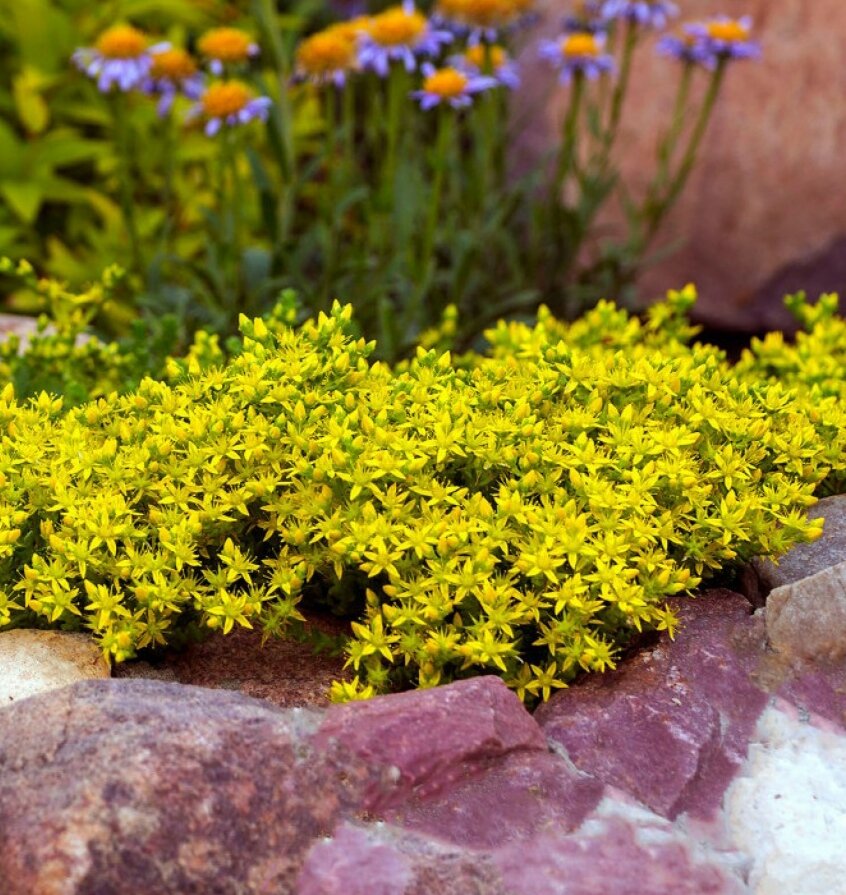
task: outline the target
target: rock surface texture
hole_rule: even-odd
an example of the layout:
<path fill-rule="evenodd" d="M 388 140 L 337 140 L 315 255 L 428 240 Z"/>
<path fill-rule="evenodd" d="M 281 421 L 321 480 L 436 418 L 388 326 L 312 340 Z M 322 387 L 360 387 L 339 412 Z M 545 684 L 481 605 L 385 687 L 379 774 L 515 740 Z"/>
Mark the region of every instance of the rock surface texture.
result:
<path fill-rule="evenodd" d="M 231 691 L 152 680 L 86 681 L 0 708 L 0 891 L 5 895 L 120 895 L 141 892 L 228 895 L 591 895 L 840 895 L 846 892 L 846 667 L 842 652 L 799 648 L 779 633 L 789 616 L 792 632 L 813 632 L 820 613 L 820 580 L 840 580 L 840 565 L 826 571 L 809 564 L 813 576 L 783 585 L 771 594 L 772 606 L 756 612 L 742 595 L 717 589 L 675 604 L 683 623 L 674 641 L 663 635 L 607 676 L 586 678 L 555 696 L 531 716 L 495 676 L 343 706 L 287 708 Z M 841 534 L 830 518 L 823 539 Z M 823 627 L 836 637 L 830 616 Z"/>
<path fill-rule="evenodd" d="M 72 684 L 84 680 L 109 677 L 110 670 L 99 649 L 88 635 L 36 630 L 13 630 L 0 633 L 0 707 L 33 695 Z"/>

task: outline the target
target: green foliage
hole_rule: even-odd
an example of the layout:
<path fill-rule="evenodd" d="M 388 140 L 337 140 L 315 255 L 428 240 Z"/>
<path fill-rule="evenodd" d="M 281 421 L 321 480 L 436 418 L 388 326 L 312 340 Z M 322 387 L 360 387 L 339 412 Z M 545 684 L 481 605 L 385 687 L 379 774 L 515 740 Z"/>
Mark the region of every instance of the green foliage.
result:
<path fill-rule="evenodd" d="M 533 312 L 544 302 L 558 318 L 571 318 L 606 294 L 628 303 L 659 226 L 686 183 L 724 76 L 727 60 L 721 57 L 710 72 L 692 62 L 677 64 L 677 99 L 663 133 L 656 133 L 655 169 L 639 196 L 620 181 L 614 154 L 637 46 L 653 38 L 645 26 L 606 22 L 619 76 L 592 84 L 578 66 L 568 87 L 560 137 L 550 137 L 550 152 L 519 179 L 509 173 L 508 155 L 526 111 L 503 84 L 475 98 L 468 108 L 421 111 L 414 97 L 425 77 L 394 61 L 384 77 L 360 69 L 354 58 L 357 36 L 348 30 L 344 87 L 327 84 L 324 53 L 302 54 L 310 39 L 340 34 L 327 5 L 307 0 L 280 5 L 267 0 L 232 5 L 221 0 L 129 0 L 118 5 L 66 0 L 0 0 L 0 190 L 0 255 L 31 258 L 40 272 L 77 285 L 91 281 L 103 258 L 116 259 L 129 272 L 134 288 L 97 317 L 101 330 L 123 335 L 140 307 L 152 321 L 172 312 L 190 332 L 201 326 L 226 335 L 235 331 L 239 315 L 267 314 L 282 287 L 308 294 L 311 312 L 328 311 L 337 295 L 355 304 L 357 323 L 385 361 L 406 357 L 452 306 L 457 311 L 451 340 L 460 351 L 479 346 L 483 329 L 504 316 Z M 262 47 L 258 57 L 228 65 L 224 77 L 235 77 L 274 103 L 266 126 L 225 127 L 212 139 L 185 116 L 197 98 L 180 97 L 163 118 L 143 90 L 99 92 L 94 82 L 69 64 L 75 49 L 94 46 L 102 32 L 124 19 L 143 30 L 153 44 L 163 40 L 194 51 L 210 26 L 239 26 Z M 509 46 L 475 47 L 467 35 L 458 37 L 431 60 L 450 67 L 461 54 L 490 75 L 500 52 L 513 65 L 528 31 L 516 26 L 533 0 L 501 0 L 477 10 Z M 609 201 L 625 209 L 625 223 L 598 237 L 597 216 Z M 32 311 L 37 294 L 14 294 L 15 308 Z M 581 8 L 586 30 L 593 26 L 587 6 Z M 560 73 L 546 68 L 551 90 Z M 396 4 L 372 2 L 371 13 Z M 528 113 L 542 120 L 540 104 Z M 429 12 L 440 4 L 420 3 Z"/>
<path fill-rule="evenodd" d="M 499 673 L 526 701 L 546 697 L 581 671 L 602 671 L 639 630 L 675 628 L 666 597 L 690 592 L 706 575 L 759 554 L 776 555 L 821 533 L 802 513 L 828 476 L 844 473 L 843 411 L 817 412 L 792 386 L 765 379 L 748 368 L 736 373 L 715 348 L 686 347 L 688 288 L 639 323 L 606 305 L 570 326 L 542 314 L 537 325 L 505 324 L 491 332 L 492 352 L 453 363 L 449 354 L 422 348 L 400 370 L 370 361 L 374 346 L 350 334 L 351 308 L 339 306 L 296 329 L 294 299 L 288 295 L 273 321 L 242 319 L 243 343 L 226 364 L 210 342 L 199 346 L 195 368 L 176 365 L 173 385 L 146 378 L 132 394 L 108 396 L 70 410 L 46 393 L 22 402 L 7 385 L 0 402 L 0 624 L 44 624 L 91 631 L 107 655 L 120 662 L 142 647 L 166 643 L 187 624 L 228 631 L 258 625 L 268 637 L 296 627 L 300 608 L 313 602 L 346 607 L 358 617 L 346 653 L 355 678 L 334 688 L 335 699 L 356 698 L 407 686 L 428 686 L 480 673 Z"/>
<path fill-rule="evenodd" d="M 159 375 L 177 343 L 177 321 L 173 317 L 160 320 L 155 329 L 140 320 L 135 322 L 129 335 L 119 342 L 103 341 L 89 333 L 90 322 L 105 309 L 124 285 L 124 273 L 115 267 L 105 271 L 99 282 L 80 292 L 68 290 L 65 285 L 54 280 L 37 280 L 26 261 L 15 265 L 7 259 L 0 259 L 0 273 L 25 283 L 31 293 L 40 296 L 45 312 L 38 318 L 37 331 L 24 341 L 14 333 L 0 343 L 0 379 L 12 384 L 19 399 L 35 396 L 43 392 L 61 396 L 65 408 L 116 392 L 126 392 L 137 386 L 145 375 Z"/>

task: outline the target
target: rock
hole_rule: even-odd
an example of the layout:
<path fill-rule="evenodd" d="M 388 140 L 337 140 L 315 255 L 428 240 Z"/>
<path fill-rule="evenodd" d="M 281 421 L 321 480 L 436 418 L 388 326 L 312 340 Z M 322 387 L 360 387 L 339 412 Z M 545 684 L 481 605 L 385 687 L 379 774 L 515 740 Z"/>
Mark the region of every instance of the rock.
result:
<path fill-rule="evenodd" d="M 361 703 L 353 703 L 332 707 L 315 738 L 318 744 L 334 742 L 368 763 L 390 768 L 396 785 L 388 792 L 373 793 L 364 806 L 370 811 L 382 810 L 405 802 L 412 795 L 425 798 L 440 792 L 513 752 L 527 750 L 546 752 L 547 743 L 537 724 L 525 710 L 517 697 L 497 677 L 486 676 L 457 682 L 447 687 L 391 695 Z"/>
<path fill-rule="evenodd" d="M 283 711 L 237 694 L 149 681 L 91 681 L 15 704 L 5 710 L 0 728 L 0 878 L 6 881 L 3 895 L 87 895 L 94 892 L 247 893 L 292 891 L 302 857 L 315 839 L 331 832 L 340 814 L 358 806 L 368 770 L 327 752 L 316 758 L 307 744 L 321 717 L 301 708 Z"/>
<path fill-rule="evenodd" d="M 726 787 L 743 762 L 749 737 L 768 697 L 750 678 L 764 644 L 763 621 L 750 615 L 747 600 L 729 591 L 709 591 L 697 598 L 674 601 L 682 625 L 673 642 L 663 635 L 656 649 L 639 654 L 610 675 L 592 676 L 557 694 L 534 714 L 548 739 L 562 748 L 578 769 L 626 792 L 659 814 L 672 819 L 685 811 L 705 818 L 717 810 Z"/>
<path fill-rule="evenodd" d="M 297 895 L 434 895 L 513 895 L 504 888 L 500 874 L 488 855 L 469 852 L 431 839 L 410 835 L 406 831 L 380 823 L 365 827 L 344 822 L 334 835 L 316 842 L 306 857 L 296 890 Z"/>
<path fill-rule="evenodd" d="M 727 823 L 735 843 L 753 859 L 748 883 L 756 895 L 784 895 L 789 892 L 807 895 L 827 895 L 843 891 L 846 878 L 846 789 L 846 738 L 821 728 L 782 706 L 769 708 L 761 715 L 750 749 L 749 760 L 726 794 Z"/>
<path fill-rule="evenodd" d="M 719 14 L 753 16 L 755 36 L 763 45 L 763 58 L 757 62 L 739 62 L 730 69 L 690 181 L 655 242 L 656 249 L 681 242 L 678 250 L 644 270 L 639 283 L 642 298 L 651 299 L 694 279 L 699 288 L 698 314 L 710 327 L 758 332 L 791 320 L 781 305 L 785 270 L 798 263 L 803 266 L 846 233 L 846 218 L 838 191 L 831 189 L 842 177 L 842 147 L 846 134 L 846 109 L 840 101 L 842 86 L 830 75 L 840 67 L 838 42 L 821 40 L 819 36 L 846 31 L 846 6 L 839 0 L 702 0 L 681 4 L 684 19 L 698 19 Z M 649 37 L 637 54 L 615 155 L 631 196 L 640 196 L 654 169 L 656 139 L 667 125 L 678 81 L 678 67 L 654 53 L 655 37 Z M 536 157 L 548 150 L 559 133 L 568 91 L 557 90 L 553 102 L 545 101 L 552 74 L 536 60 L 532 42 L 524 54 L 527 69 L 517 111 L 525 154 Z M 555 36 L 561 17 L 559 3 L 545 0 L 544 36 Z M 842 262 L 833 266 L 830 278 L 812 285 L 830 289 L 841 284 Z M 611 208 L 603 223 L 619 230 L 623 222 L 623 209 Z M 794 92 L 772 88 L 786 83 L 801 84 L 804 101 L 797 103 Z M 526 108 L 535 110 L 527 127 Z"/>
<path fill-rule="evenodd" d="M 227 635 L 214 634 L 201 643 L 192 644 L 179 652 L 167 652 L 152 662 L 128 661 L 115 667 L 113 676 L 177 681 L 184 684 L 233 690 L 268 701 L 281 707 L 306 706 L 325 706 L 329 704 L 328 694 L 332 681 L 350 677 L 343 658 L 330 652 L 317 653 L 312 645 L 288 639 L 271 639 L 262 645 L 260 632 L 238 629 Z M 349 624 L 329 616 L 319 616 L 312 613 L 307 615 L 309 627 L 328 637 L 338 638 L 349 634 Z"/>
<path fill-rule="evenodd" d="M 846 657 L 846 561 L 811 576 L 777 588 L 770 593 L 767 604 L 766 617 L 767 634 L 772 647 L 790 658 L 815 662 L 834 663 Z"/>
<path fill-rule="evenodd" d="M 435 794 L 453 781 L 481 776 L 514 753 L 549 757 L 545 741 L 531 717 L 497 678 L 480 678 L 433 690 L 387 697 L 364 704 L 320 710 L 279 708 L 234 693 L 145 680 L 87 682 L 8 707 L 0 731 L 0 879 L 13 881 L 3 895 L 66 895 L 93 892 L 154 892 L 291 893 L 309 850 L 344 824 L 377 819 L 380 806 L 401 806 L 404 799 Z M 395 868 L 408 861 L 423 893 L 498 892 L 473 867 L 479 856 L 449 842 L 433 843 L 406 830 L 408 859 L 392 859 Z M 478 890 L 449 881 L 456 864 L 464 868 L 457 878 L 480 881 Z M 375 860 L 368 845 L 361 860 Z"/>
<path fill-rule="evenodd" d="M 554 829 L 529 841 L 514 843 L 494 854 L 494 862 L 501 872 L 509 892 L 515 895 L 593 895 L 600 891 L 612 895 L 738 895 L 748 892 L 737 867 L 739 856 L 715 852 L 681 829 L 649 811 L 610 795 L 573 835 L 563 835 Z"/>
<path fill-rule="evenodd" d="M 750 565 L 755 577 L 758 593 L 764 598 L 774 589 L 814 575 L 837 564 L 846 562 L 846 495 L 836 495 L 821 500 L 808 510 L 807 516 L 812 519 L 821 518 L 825 520 L 823 535 L 815 541 L 798 545 L 785 554 L 776 564 L 767 559 L 755 559 Z"/>
<path fill-rule="evenodd" d="M 0 633 L 0 708 L 21 699 L 83 680 L 110 677 L 110 669 L 100 650 L 88 635 L 44 630 L 16 629 Z"/>

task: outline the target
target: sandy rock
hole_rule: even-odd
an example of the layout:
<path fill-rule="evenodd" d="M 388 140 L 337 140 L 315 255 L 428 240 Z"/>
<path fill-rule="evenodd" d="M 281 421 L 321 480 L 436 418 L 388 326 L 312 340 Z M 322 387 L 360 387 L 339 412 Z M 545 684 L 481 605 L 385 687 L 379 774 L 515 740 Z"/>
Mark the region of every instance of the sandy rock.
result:
<path fill-rule="evenodd" d="M 549 740 L 562 749 L 578 769 L 626 792 L 657 813 L 670 818 L 684 812 L 707 817 L 718 809 L 724 791 L 744 760 L 749 736 L 767 700 L 767 694 L 748 677 L 757 664 L 764 640 L 762 620 L 749 615 L 749 605 L 741 595 L 715 589 L 694 600 L 679 600 L 674 603 L 682 623 L 674 642 L 663 636 L 653 650 L 639 654 L 609 675 L 588 677 L 581 683 L 559 692 L 534 715 Z"/>
<path fill-rule="evenodd" d="M 840 733 L 824 729 L 781 704 L 767 709 L 758 722 L 747 765 L 726 793 L 726 818 L 734 840 L 753 860 L 748 882 L 754 895 L 786 895 L 791 892 L 806 895 L 828 895 L 843 891 L 846 872 L 846 738 Z"/>
<path fill-rule="evenodd" d="M 767 634 L 772 647 L 790 658 L 812 662 L 835 663 L 846 657 L 846 561 L 811 576 L 777 588 L 769 594 L 766 611 Z"/>
<path fill-rule="evenodd" d="M 17 700 L 84 680 L 110 677 L 110 669 L 100 650 L 88 635 L 53 631 L 16 629 L 0 633 L 0 709 Z"/>
<path fill-rule="evenodd" d="M 825 520 L 823 535 L 814 542 L 797 545 L 775 563 L 766 559 L 756 559 L 750 564 L 757 579 L 757 587 L 762 597 L 766 597 L 772 590 L 814 575 L 840 563 L 846 562 L 846 495 L 836 495 L 821 500 L 808 510 L 807 516 L 812 519 L 821 518 Z"/>

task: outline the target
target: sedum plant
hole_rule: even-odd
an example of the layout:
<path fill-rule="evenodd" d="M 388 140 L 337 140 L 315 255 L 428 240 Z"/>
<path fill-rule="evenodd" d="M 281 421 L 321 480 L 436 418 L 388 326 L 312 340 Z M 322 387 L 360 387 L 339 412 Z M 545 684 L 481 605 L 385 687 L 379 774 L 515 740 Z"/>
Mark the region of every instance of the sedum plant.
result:
<path fill-rule="evenodd" d="M 454 361 L 448 353 L 422 348 L 398 370 L 371 360 L 374 345 L 351 335 L 351 308 L 338 306 L 296 329 L 290 301 L 270 321 L 241 319 L 241 348 L 224 364 L 212 344 L 199 344 L 192 363 L 173 362 L 171 383 L 145 379 L 131 394 L 106 396 L 69 410 L 47 392 L 23 401 L 8 384 L 0 397 L 0 625 L 46 625 L 89 630 L 112 660 L 123 661 L 145 647 L 165 644 L 193 624 L 228 633 L 236 626 L 258 627 L 269 637 L 295 629 L 302 607 L 318 603 L 355 616 L 346 652 L 352 678 L 333 687 L 335 699 L 360 698 L 408 686 L 425 687 L 480 673 L 498 673 L 525 701 L 544 699 L 579 673 L 612 667 L 620 651 L 640 630 L 676 628 L 668 596 L 690 594 L 704 576 L 758 554 L 776 555 L 821 533 L 821 521 L 803 516 L 826 477 L 844 473 L 842 418 L 818 412 L 790 386 L 768 380 L 750 368 L 735 372 L 716 349 L 685 345 L 689 334 L 682 313 L 693 293 L 683 289 L 641 323 L 604 304 L 571 326 L 542 313 L 537 325 L 503 324 L 490 333 L 492 351 Z"/>

